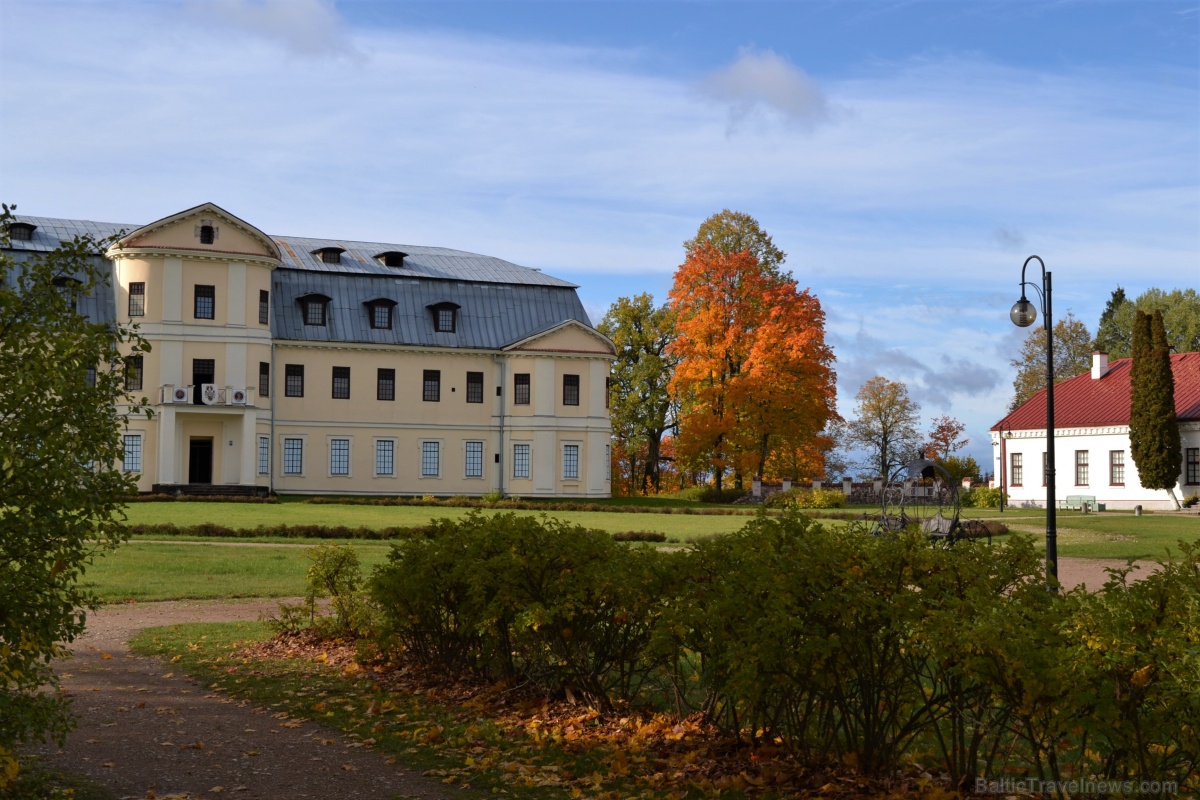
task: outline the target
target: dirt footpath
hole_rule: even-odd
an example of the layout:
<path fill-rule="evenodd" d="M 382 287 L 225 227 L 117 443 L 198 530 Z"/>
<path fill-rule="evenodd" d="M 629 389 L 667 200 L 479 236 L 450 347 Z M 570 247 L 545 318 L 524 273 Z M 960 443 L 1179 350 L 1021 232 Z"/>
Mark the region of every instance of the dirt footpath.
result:
<path fill-rule="evenodd" d="M 436 781 L 387 763 L 386 757 L 309 721 L 294 729 L 284 728 L 268 712 L 211 692 L 158 659 L 130 654 L 125 642 L 142 628 L 180 623 L 252 620 L 277 609 L 278 600 L 258 600 L 238 603 L 186 601 L 109 606 L 89 617 L 87 634 L 74 644 L 75 657 L 58 665 L 64 687 L 72 695 L 79 724 L 62 750 L 50 744 L 34 750 L 49 763 L 64 770 L 85 774 L 125 798 L 230 798 L 234 800 L 304 798 L 319 800 L 421 798 L 449 798 L 463 794 Z"/>
<path fill-rule="evenodd" d="M 1058 567 L 1060 581 L 1065 589 L 1069 590 L 1081 584 L 1091 591 L 1098 591 L 1109 579 L 1106 569 L 1117 569 L 1126 567 L 1126 561 L 1122 559 L 1089 559 L 1060 557 Z M 1138 568 L 1130 575 L 1130 580 L 1138 580 L 1159 569 L 1160 565 L 1154 562 L 1138 561 L 1133 565 Z"/>

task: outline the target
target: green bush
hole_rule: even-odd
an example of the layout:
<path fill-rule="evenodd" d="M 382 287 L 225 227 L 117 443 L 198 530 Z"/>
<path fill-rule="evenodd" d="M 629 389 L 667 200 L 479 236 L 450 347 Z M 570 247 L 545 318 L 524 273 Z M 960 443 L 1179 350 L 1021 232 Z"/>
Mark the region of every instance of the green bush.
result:
<path fill-rule="evenodd" d="M 364 582 L 358 555 L 351 546 L 332 543 L 308 548 L 304 553 L 311 563 L 307 571 L 305 601 L 299 605 L 279 604 L 280 617 L 269 621 L 276 632 L 292 632 L 310 626 L 325 636 L 358 636 L 368 634 L 373 628 L 373 612 L 364 589 Z M 328 598 L 333 614 L 329 616 L 319 611 L 318 603 Z"/>
<path fill-rule="evenodd" d="M 965 508 L 998 508 L 1002 495 L 1006 503 L 1009 495 L 997 487 L 985 487 L 981 486 L 961 491 L 959 495 L 960 505 Z"/>
<path fill-rule="evenodd" d="M 551 692 L 577 696 L 597 708 L 654 691 L 652 677 L 661 670 L 646 647 L 661 610 L 662 599 L 675 593 L 670 556 L 651 549 L 624 547 L 609 535 L 552 519 L 507 514 L 485 517 L 477 513 L 457 522 L 435 521 L 430 536 L 407 538 L 394 545 L 387 564 L 378 567 L 371 581 L 371 594 L 382 611 L 382 648 L 395 641 L 427 664 L 454 671 L 470 671 L 494 679 L 522 677 Z"/>
<path fill-rule="evenodd" d="M 1183 796 L 1200 790 L 1200 547 L 1181 543 L 1183 555 L 1136 583 L 1119 569 L 1101 591 L 1047 592 L 1042 555 L 1030 536 L 934 543 L 915 529 L 874 537 L 853 528 L 829 528 L 790 509 L 775 519 L 762 513 L 736 534 L 705 539 L 678 553 L 622 546 L 608 536 L 550 519 L 502 515 L 436 522 L 429 532 L 400 539 L 370 582 L 372 598 L 382 612 L 384 643 L 395 642 L 429 667 L 472 671 L 494 679 L 517 678 L 604 709 L 617 701 L 660 707 L 669 697 L 681 716 L 698 711 L 736 737 L 789 749 L 813 763 L 853 763 L 866 774 L 891 775 L 914 753 L 951 776 L 957 789 L 970 789 L 976 779 L 1036 775 L 1055 782 L 1076 779 L 1175 781 Z"/>
<path fill-rule="evenodd" d="M 789 490 L 775 493 L 768 497 L 764 503 L 768 508 L 779 509 L 795 508 L 804 509 L 842 508 L 846 505 L 845 495 L 839 490 L 823 489 L 811 489 L 800 487 L 795 487 Z"/>

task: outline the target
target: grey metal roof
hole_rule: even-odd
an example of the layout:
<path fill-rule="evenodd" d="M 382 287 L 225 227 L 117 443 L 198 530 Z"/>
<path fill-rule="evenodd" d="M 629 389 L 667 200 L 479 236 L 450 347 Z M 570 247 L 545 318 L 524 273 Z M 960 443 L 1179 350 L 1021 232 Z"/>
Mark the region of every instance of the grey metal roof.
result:
<path fill-rule="evenodd" d="M 51 251 L 58 247 L 61 241 L 71 241 L 76 236 L 89 235 L 98 240 L 124 232 L 131 232 L 140 226 L 134 225 L 78 220 L 72 220 L 14 215 L 13 221 L 29 223 L 37 226 L 33 232 L 31 241 L 12 241 L 9 246 L 13 250 L 44 252 Z"/>
<path fill-rule="evenodd" d="M 421 278 L 577 288 L 577 285 L 501 259 L 447 248 L 337 240 L 272 236 L 281 251 L 284 267 L 326 273 Z M 314 252 L 327 247 L 343 248 L 340 265 L 324 263 Z M 403 267 L 386 267 L 376 257 L 385 252 L 398 252 L 406 253 Z"/>
<path fill-rule="evenodd" d="M 273 273 L 272 334 L 278 340 L 320 341 L 415 345 L 458 348 L 499 349 L 569 320 L 576 320 L 590 327 L 591 323 L 573 287 L 516 285 L 479 282 L 428 281 L 416 278 L 388 278 L 351 275 L 330 275 L 314 271 L 279 268 Z M 330 297 L 326 326 L 304 325 L 300 298 L 313 293 Z M 371 328 L 366 301 L 385 298 L 395 301 L 392 330 Z M 435 332 L 430 305 L 448 301 L 459 305 L 455 332 Z"/>
<path fill-rule="evenodd" d="M 285 236 L 271 236 L 282 253 L 284 267 L 326 273 L 416 278 L 578 288 L 576 284 L 498 258 L 456 250 L 450 248 Z M 15 250 L 47 251 L 56 248 L 60 240 L 70 240 L 76 235 L 88 234 L 98 239 L 119 233 L 136 231 L 141 225 L 123 224 L 14 215 L 14 221 L 31 223 L 37 226 L 32 241 L 13 241 L 10 246 Z M 340 264 L 326 264 L 312 252 L 329 247 L 343 248 Z M 386 252 L 401 252 L 406 254 L 403 267 L 388 267 L 375 257 Z"/>
<path fill-rule="evenodd" d="M 102 275 L 106 276 L 106 280 L 98 282 L 87 295 L 80 294 L 76 298 L 76 307 L 79 314 L 91 322 L 109 324 L 115 322 L 115 300 L 111 279 L 110 262 L 101 256 L 93 256 L 88 259 L 94 266 L 98 267 Z M 35 251 L 10 253 L 14 262 L 20 264 L 33 259 Z M 16 286 L 17 274 L 0 276 L 12 286 Z M 70 276 L 82 282 L 83 274 L 77 274 Z"/>

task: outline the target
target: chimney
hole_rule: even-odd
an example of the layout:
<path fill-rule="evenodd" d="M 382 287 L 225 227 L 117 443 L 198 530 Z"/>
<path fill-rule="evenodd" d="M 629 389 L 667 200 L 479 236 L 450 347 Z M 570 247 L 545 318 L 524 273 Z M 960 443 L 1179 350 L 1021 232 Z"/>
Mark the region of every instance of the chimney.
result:
<path fill-rule="evenodd" d="M 1108 361 L 1108 353 L 1096 351 L 1092 355 L 1092 359 L 1091 376 L 1093 380 L 1098 380 L 1105 376 L 1109 370 Z"/>

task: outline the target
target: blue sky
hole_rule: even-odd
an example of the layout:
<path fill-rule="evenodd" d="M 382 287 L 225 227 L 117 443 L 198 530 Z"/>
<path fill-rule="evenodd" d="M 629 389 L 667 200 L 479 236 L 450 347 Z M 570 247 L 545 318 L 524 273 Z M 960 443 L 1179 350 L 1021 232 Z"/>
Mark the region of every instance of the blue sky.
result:
<path fill-rule="evenodd" d="M 1092 329 L 1111 290 L 1200 286 L 1200 6 L 1193 2 L 375 2 L 208 0 L 67 3 L 0 1 L 0 194 L 28 214 L 141 223 L 210 200 L 271 233 L 448 246 L 503 257 L 574 281 L 595 321 L 617 297 L 647 291 L 664 300 L 687 239 L 706 216 L 727 207 L 754 215 L 789 256 L 785 266 L 822 300 L 838 365 L 840 411 L 850 416 L 857 387 L 874 374 L 905 382 L 927 418 L 948 413 L 967 423 L 971 455 L 988 465 L 987 428 L 1004 414 L 1022 335 L 1007 319 L 1025 256 L 1039 254 L 1053 273 L 1056 315 L 1071 310 Z"/>

